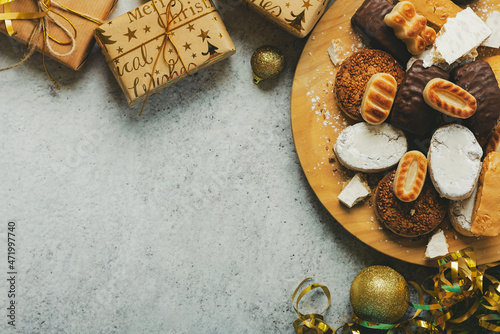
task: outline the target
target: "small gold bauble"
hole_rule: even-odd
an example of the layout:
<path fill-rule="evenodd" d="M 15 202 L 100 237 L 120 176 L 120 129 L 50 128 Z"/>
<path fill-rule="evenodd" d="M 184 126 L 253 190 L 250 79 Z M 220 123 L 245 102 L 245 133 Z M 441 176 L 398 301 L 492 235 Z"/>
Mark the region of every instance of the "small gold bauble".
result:
<path fill-rule="evenodd" d="M 395 322 L 405 314 L 409 304 L 409 292 L 408 285 L 404 278 L 397 272 L 391 268 L 386 266 L 371 266 L 361 271 L 355 278 L 352 283 L 350 291 L 350 300 L 356 316 L 363 320 L 371 322 L 391 324 Z"/>
<path fill-rule="evenodd" d="M 258 84 L 262 80 L 276 78 L 283 69 L 285 65 L 285 58 L 282 52 L 278 49 L 272 46 L 267 45 L 257 48 L 252 55 L 251 60 L 251 65 L 253 73 L 253 83 Z"/>

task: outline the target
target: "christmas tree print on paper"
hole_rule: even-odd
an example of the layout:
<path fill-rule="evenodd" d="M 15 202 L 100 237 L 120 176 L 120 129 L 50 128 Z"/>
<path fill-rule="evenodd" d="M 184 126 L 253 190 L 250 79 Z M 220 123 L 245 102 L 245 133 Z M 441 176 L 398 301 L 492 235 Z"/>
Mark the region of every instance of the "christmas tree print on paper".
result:
<path fill-rule="evenodd" d="M 291 11 L 291 15 L 295 18 L 293 19 L 284 19 L 291 24 L 289 25 L 299 31 L 305 30 L 304 29 L 301 24 L 305 22 L 305 17 L 304 19 L 305 14 L 305 10 L 303 10 L 300 14 L 296 15 L 292 12 Z"/>
<path fill-rule="evenodd" d="M 290 25 L 293 28 L 299 31 L 299 32 L 303 30 L 302 23 L 305 23 L 305 11 L 309 9 L 312 5 L 310 4 L 310 0 L 303 0 L 303 3 L 302 8 L 305 8 L 302 12 L 297 15 L 295 15 L 292 11 L 291 14 L 294 18 L 292 19 L 285 19 Z"/>
<path fill-rule="evenodd" d="M 204 52 L 201 54 L 205 56 L 210 55 L 208 59 L 206 60 L 209 60 L 216 57 L 220 55 L 221 54 L 215 51 L 218 50 L 218 47 L 214 46 L 214 45 L 207 41 L 208 47 L 208 48 L 207 52 Z"/>
<path fill-rule="evenodd" d="M 95 33 L 97 38 L 100 40 L 103 45 L 107 45 L 116 43 L 116 41 L 111 40 L 111 36 L 108 36 L 104 34 L 106 32 L 100 28 L 97 28 Z"/>

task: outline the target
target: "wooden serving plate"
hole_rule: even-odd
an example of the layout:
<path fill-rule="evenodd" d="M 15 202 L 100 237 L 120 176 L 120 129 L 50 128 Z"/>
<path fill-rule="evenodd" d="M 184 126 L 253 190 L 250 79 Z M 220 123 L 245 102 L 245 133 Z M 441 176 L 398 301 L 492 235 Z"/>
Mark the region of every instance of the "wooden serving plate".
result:
<path fill-rule="evenodd" d="M 376 217 L 371 204 L 371 198 L 349 209 L 338 202 L 337 196 L 341 191 L 343 183 L 354 173 L 342 167 L 336 160 L 333 149 L 338 134 L 347 126 L 353 124 L 337 107 L 333 92 L 335 77 L 338 66 L 334 66 L 328 56 L 327 51 L 333 38 L 341 40 L 344 58 L 361 47 L 361 38 L 351 29 L 350 18 L 364 0 L 336 0 L 323 16 L 309 37 L 297 66 L 293 84 L 291 99 L 291 112 L 292 130 L 299 160 L 310 185 L 319 199 L 336 220 L 361 241 L 383 253 L 407 262 L 421 265 L 436 266 L 436 261 L 427 261 L 424 255 L 429 236 L 412 239 L 398 236 L 384 228 Z M 469 246 L 475 249 L 479 263 L 490 263 L 500 260 L 500 237 L 487 238 L 465 237 L 456 232 L 447 219 L 440 227 L 446 233 L 450 253 Z M 472 7 L 484 20 L 488 13 L 494 10 L 500 11 L 500 0 L 477 0 Z M 483 57 L 500 53 L 498 49 L 492 52 L 490 48 L 488 55 L 479 55 Z M 377 176 L 370 176 L 373 182 L 372 191 L 375 187 Z"/>

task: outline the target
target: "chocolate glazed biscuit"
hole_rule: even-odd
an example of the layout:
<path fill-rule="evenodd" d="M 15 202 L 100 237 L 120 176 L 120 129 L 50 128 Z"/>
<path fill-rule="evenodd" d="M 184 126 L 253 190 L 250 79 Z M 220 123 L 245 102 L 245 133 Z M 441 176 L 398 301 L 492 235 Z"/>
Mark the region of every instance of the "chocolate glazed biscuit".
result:
<path fill-rule="evenodd" d="M 496 125 L 500 117 L 500 89 L 493 71 L 488 63 L 482 60 L 478 60 L 454 69 L 451 73 L 451 79 L 459 86 L 466 90 L 476 98 L 477 104 L 477 109 L 474 115 L 465 120 L 465 124 L 476 136 L 480 142 L 484 143 L 485 138 L 489 135 Z"/>
<path fill-rule="evenodd" d="M 392 28 L 385 24 L 384 20 L 384 16 L 392 11 L 395 6 L 386 0 L 366 0 L 358 9 L 351 19 L 351 24 L 354 30 L 358 32 L 363 38 L 368 43 L 375 48 L 383 50 L 392 55 L 401 65 L 405 66 L 411 56 L 404 42 L 397 38 Z"/>
<path fill-rule="evenodd" d="M 423 98 L 423 91 L 427 83 L 432 79 L 436 78 L 449 79 L 448 73 L 441 69 L 435 66 L 424 68 L 422 60 L 417 60 L 407 72 L 402 82 L 399 87 L 395 98 L 390 116 L 390 121 L 393 125 L 420 137 L 424 136 L 430 133 L 436 123 L 436 119 L 438 112 L 428 105 Z"/>

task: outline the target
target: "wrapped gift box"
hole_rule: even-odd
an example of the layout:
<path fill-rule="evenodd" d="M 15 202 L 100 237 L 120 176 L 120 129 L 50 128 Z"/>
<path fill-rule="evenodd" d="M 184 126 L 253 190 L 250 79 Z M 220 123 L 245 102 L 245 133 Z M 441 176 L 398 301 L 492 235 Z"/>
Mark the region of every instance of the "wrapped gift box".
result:
<path fill-rule="evenodd" d="M 313 28 L 325 10 L 329 0 L 239 0 L 247 5 L 249 9 L 256 12 L 296 37 L 305 37 Z"/>
<path fill-rule="evenodd" d="M 15 33 L 12 38 L 26 44 L 38 26 L 41 20 L 47 20 L 46 31 L 52 39 L 49 40 L 50 46 L 45 45 L 44 54 L 75 70 L 79 69 L 87 58 L 94 44 L 93 32 L 98 25 L 105 21 L 117 0 L 84 1 L 72 0 L 47 1 L 29 0 L 14 0 L 8 4 L 11 10 L 5 10 L 6 5 L 0 5 L 0 13 L 8 12 L 13 13 L 38 13 L 47 10 L 47 16 L 28 20 L 22 19 L 11 20 L 12 28 Z M 37 51 L 42 51 L 45 34 L 41 33 L 39 39 L 30 43 L 36 43 Z M 0 25 L 0 31 L 7 33 L 6 21 L 1 20 Z M 75 38 L 73 43 L 68 33 Z"/>
<path fill-rule="evenodd" d="M 127 98 L 129 105 L 142 101 L 150 94 L 158 91 L 213 63 L 226 58 L 235 53 L 234 45 L 214 5 L 211 0 L 170 0 L 155 0 L 151 1 L 108 22 L 96 29 L 95 35 L 109 66 Z"/>

